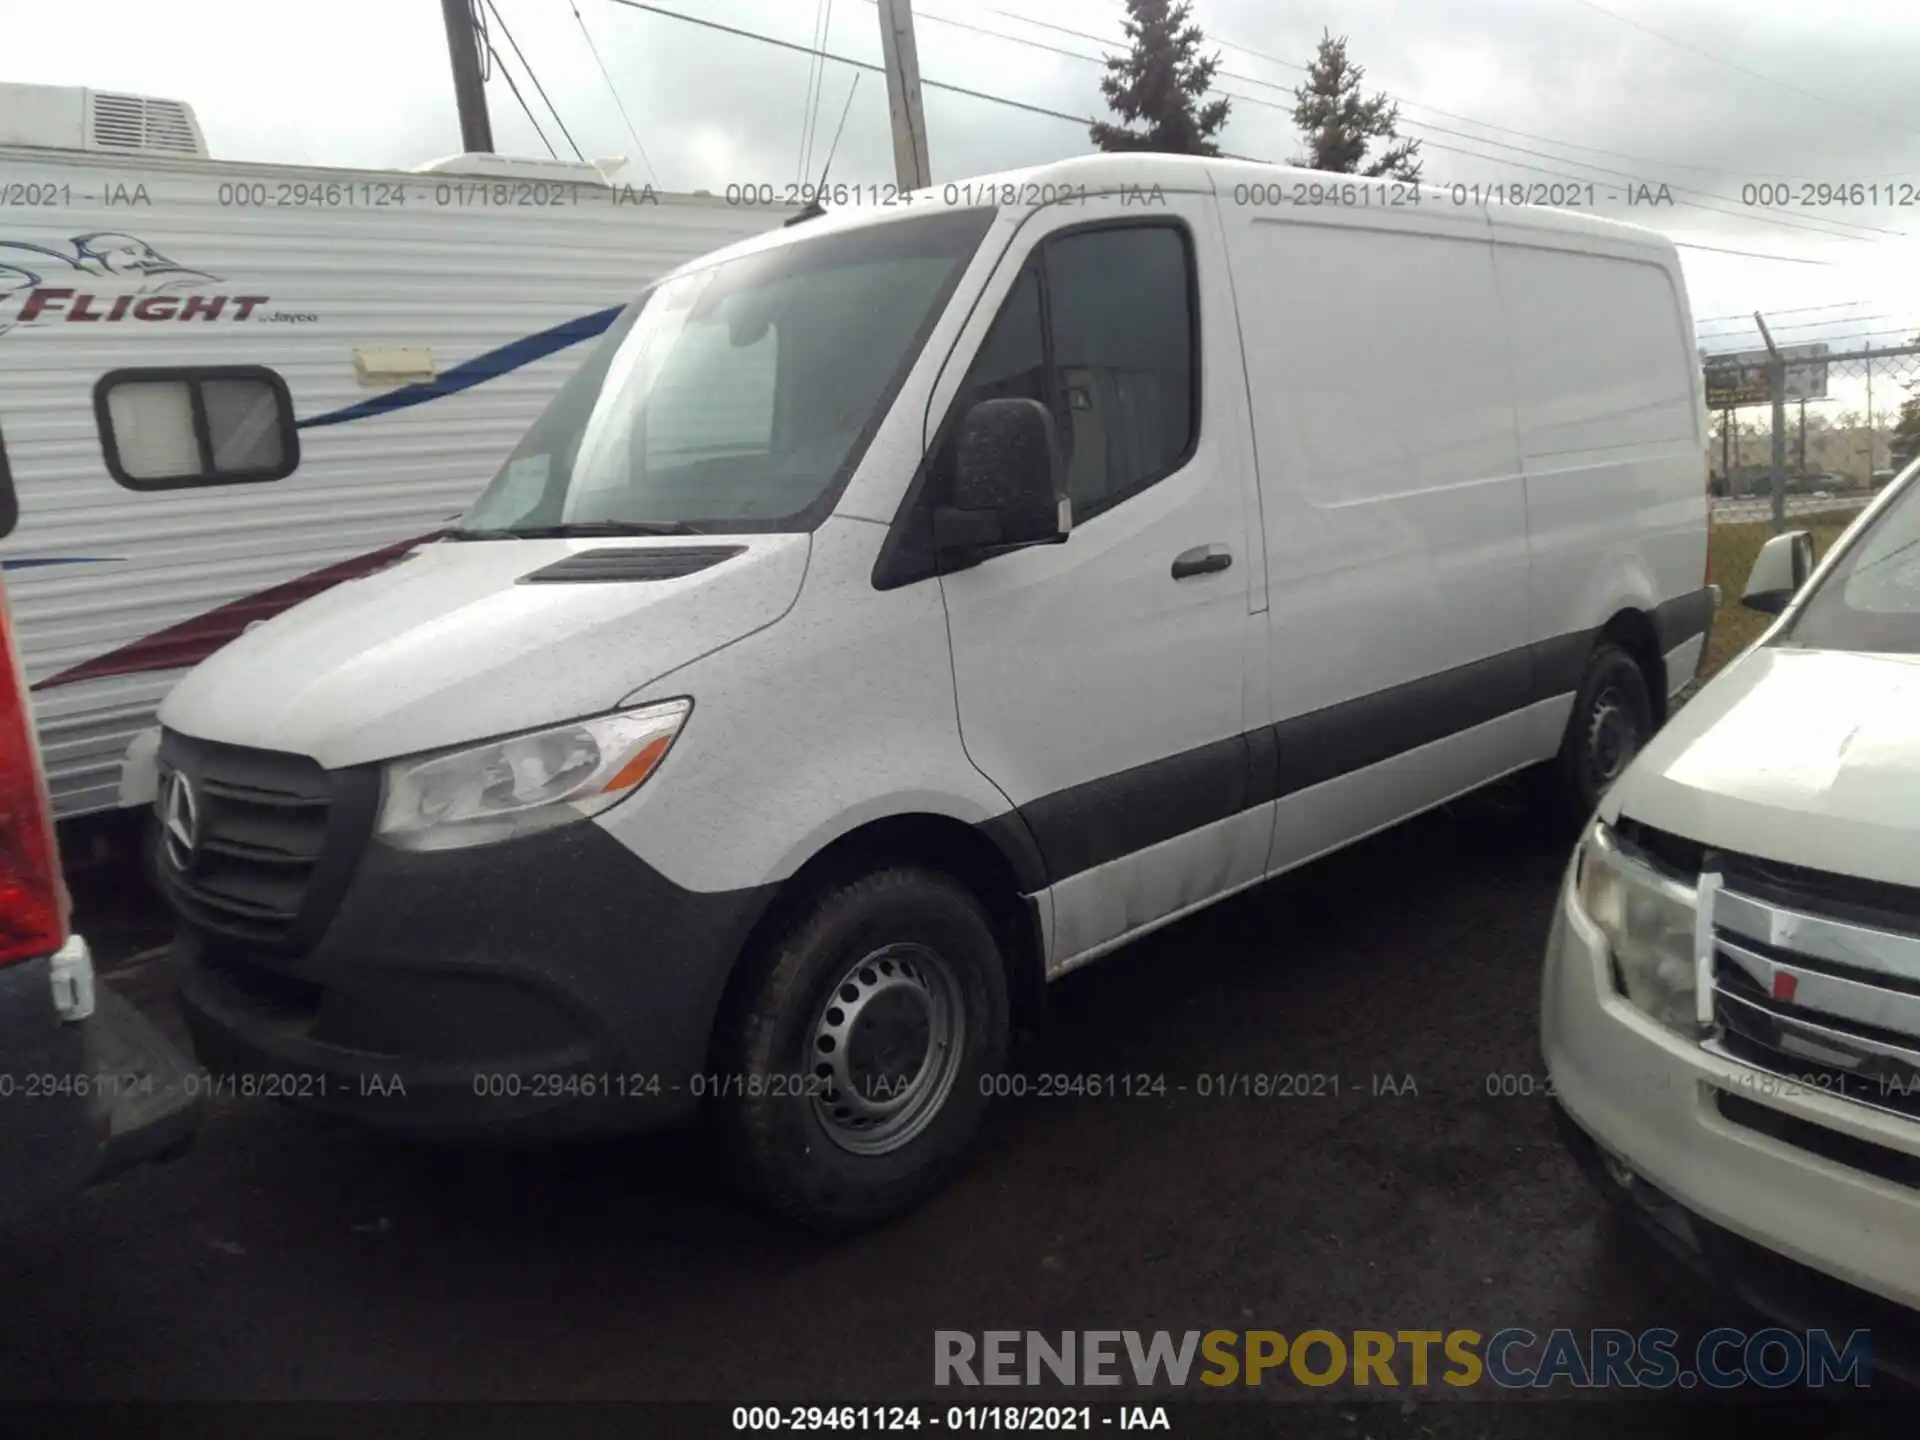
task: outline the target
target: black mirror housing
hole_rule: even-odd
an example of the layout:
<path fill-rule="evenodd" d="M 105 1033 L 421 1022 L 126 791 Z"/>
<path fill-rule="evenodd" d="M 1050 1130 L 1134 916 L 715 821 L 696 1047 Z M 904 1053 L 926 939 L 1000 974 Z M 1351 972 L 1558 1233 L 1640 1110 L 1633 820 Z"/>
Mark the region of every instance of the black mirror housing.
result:
<path fill-rule="evenodd" d="M 967 553 L 972 560 L 1013 548 L 1064 542 L 1070 528 L 1070 510 L 1062 489 L 1064 470 L 1057 431 L 1051 412 L 1038 401 L 1021 397 L 983 400 L 965 414 L 955 439 L 955 462 L 950 502 L 933 513 L 935 544 L 941 551 Z"/>

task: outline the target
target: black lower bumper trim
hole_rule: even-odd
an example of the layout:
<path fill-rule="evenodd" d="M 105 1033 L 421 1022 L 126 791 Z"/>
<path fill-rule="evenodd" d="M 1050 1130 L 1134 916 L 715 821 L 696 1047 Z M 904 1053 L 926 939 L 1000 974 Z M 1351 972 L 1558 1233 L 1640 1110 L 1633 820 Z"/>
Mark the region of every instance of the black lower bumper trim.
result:
<path fill-rule="evenodd" d="M 214 1095 L 282 1099 L 387 1130 L 440 1138 L 519 1139 L 650 1128 L 676 1120 L 695 1107 L 715 1014 L 735 960 L 771 890 L 700 893 L 680 889 L 597 826 L 583 823 L 494 845 L 439 852 L 405 852 L 373 844 L 361 858 L 323 937 L 303 954 L 250 950 L 185 926 L 176 947 L 181 969 L 181 1004 L 202 1060 L 220 1075 Z"/>
<path fill-rule="evenodd" d="M 1626 1185 L 1611 1172 L 1598 1142 L 1555 1101 L 1551 1110 L 1564 1147 L 1608 1203 L 1675 1260 L 1707 1284 L 1731 1294 L 1770 1323 L 1801 1331 L 1824 1329 L 1840 1336 L 1862 1328 L 1870 1333 L 1873 1382 L 1920 1393 L 1920 1315 L 1885 1298 L 1849 1284 L 1741 1237 L 1691 1210 L 1637 1174 Z"/>

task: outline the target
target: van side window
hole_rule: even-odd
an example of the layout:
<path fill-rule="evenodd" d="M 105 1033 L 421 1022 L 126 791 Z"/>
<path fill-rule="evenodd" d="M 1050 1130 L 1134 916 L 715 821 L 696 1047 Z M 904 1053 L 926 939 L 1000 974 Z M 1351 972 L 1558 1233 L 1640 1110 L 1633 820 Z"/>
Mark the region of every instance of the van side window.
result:
<path fill-rule="evenodd" d="M 962 390 L 962 410 L 987 399 L 1028 398 L 1053 406 L 1053 397 L 1048 393 L 1043 328 L 1042 294 L 1037 263 L 1031 261 L 1012 287 L 970 370 Z"/>
<path fill-rule="evenodd" d="M 1028 262 L 1007 295 L 962 384 L 951 413 L 956 421 L 979 402 L 994 399 L 1035 399 L 1059 413 L 1053 396 L 1049 393 L 1044 334 L 1043 293 L 1037 257 Z M 935 473 L 944 487 L 953 473 L 959 426 L 951 425 L 937 458 Z"/>
<path fill-rule="evenodd" d="M 1194 442 L 1197 387 L 1190 261 L 1183 231 L 1165 224 L 1115 227 L 1067 233 L 1046 242 L 1046 289 L 1061 441 L 1068 457 L 1067 486 L 1077 524 L 1140 491 L 1177 469 Z"/>
<path fill-rule="evenodd" d="M 298 466 L 299 447 L 288 389 L 278 373 L 260 366 L 191 369 L 114 371 L 102 377 L 95 388 L 95 411 L 106 468 L 117 482 L 136 491 L 279 480 Z"/>

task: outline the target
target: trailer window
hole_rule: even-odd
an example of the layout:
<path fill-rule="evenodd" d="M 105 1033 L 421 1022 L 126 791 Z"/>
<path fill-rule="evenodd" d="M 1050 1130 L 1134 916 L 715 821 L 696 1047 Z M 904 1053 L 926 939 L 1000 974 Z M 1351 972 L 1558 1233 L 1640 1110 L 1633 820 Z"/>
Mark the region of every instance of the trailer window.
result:
<path fill-rule="evenodd" d="M 96 389 L 96 415 L 106 467 L 117 482 L 132 489 L 147 490 L 281 480 L 298 465 L 298 438 L 287 388 L 279 374 L 263 367 L 224 367 L 195 369 L 115 371 L 102 378 Z"/>

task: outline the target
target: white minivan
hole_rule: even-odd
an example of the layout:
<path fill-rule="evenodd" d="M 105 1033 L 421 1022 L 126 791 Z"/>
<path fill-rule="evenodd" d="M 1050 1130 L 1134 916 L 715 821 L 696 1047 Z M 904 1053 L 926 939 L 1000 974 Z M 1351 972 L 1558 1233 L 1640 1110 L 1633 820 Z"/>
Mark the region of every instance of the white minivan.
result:
<path fill-rule="evenodd" d="M 629 307 L 453 530 L 380 573 L 340 585 L 231 643 L 174 689 L 161 715 L 158 866 L 179 914 L 184 1003 L 204 1057 L 268 1092 L 412 1133 L 535 1133 L 644 1124 L 704 1110 L 763 1198 L 827 1229 L 874 1221 L 925 1193 L 959 1158 L 1006 1058 L 1010 1028 L 1057 976 L 1155 927 L 1505 775 L 1539 766 L 1583 817 L 1695 673 L 1708 620 L 1704 397 L 1677 253 L 1657 234 L 1575 215 L 1464 204 L 1443 192 L 1200 158 L 1112 155 L 939 188 L 892 209 L 820 217 L 726 249 L 665 277 Z"/>
<path fill-rule="evenodd" d="M 1543 1047 L 1565 1138 L 1600 1186 L 1686 1260 L 1801 1324 L 1883 1311 L 1859 1291 L 1920 1310 L 1920 461 L 1883 491 L 1815 568 L 1811 537 L 1795 531 L 1769 539 L 1750 572 L 1745 603 L 1780 618 L 1694 697 L 1609 790 L 1566 874 L 1544 964 Z"/>

